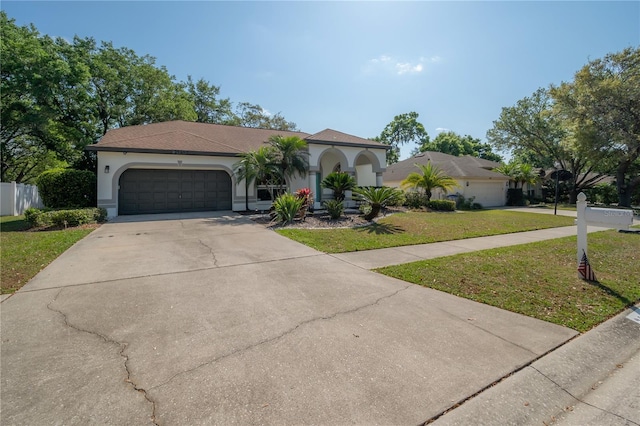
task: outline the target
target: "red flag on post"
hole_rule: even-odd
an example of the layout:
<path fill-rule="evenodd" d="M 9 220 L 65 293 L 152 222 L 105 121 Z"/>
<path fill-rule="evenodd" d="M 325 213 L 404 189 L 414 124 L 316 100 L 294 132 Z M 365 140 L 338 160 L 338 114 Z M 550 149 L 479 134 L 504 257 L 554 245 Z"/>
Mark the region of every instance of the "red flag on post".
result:
<path fill-rule="evenodd" d="M 584 280 L 597 282 L 594 272 L 590 265 L 585 251 L 583 249 L 583 255 L 580 262 L 578 266 L 578 277 Z"/>

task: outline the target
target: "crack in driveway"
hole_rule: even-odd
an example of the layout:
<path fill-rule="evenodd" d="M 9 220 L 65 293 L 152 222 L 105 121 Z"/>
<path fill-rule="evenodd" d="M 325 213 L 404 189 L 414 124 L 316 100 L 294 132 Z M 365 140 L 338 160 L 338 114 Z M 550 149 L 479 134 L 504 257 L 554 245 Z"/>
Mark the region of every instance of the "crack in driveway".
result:
<path fill-rule="evenodd" d="M 214 267 L 217 268 L 218 266 L 218 261 L 216 257 L 216 255 L 213 248 L 210 246 L 206 244 L 200 239 L 198 239 L 198 242 L 203 246 L 209 250 L 210 255 L 213 260 L 214 264 Z"/>
<path fill-rule="evenodd" d="M 142 394 L 145 399 L 150 403 L 152 407 L 151 420 L 153 424 L 159 426 L 156 417 L 156 402 L 148 395 L 146 390 L 136 385 L 136 384 L 131 378 L 131 372 L 128 364 L 130 359 L 129 356 L 125 354 L 128 344 L 124 342 L 119 342 L 100 333 L 79 327 L 70 323 L 66 314 L 59 310 L 52 307 L 51 305 L 56 302 L 61 294 L 64 290 L 64 287 L 56 294 L 51 302 L 46 305 L 47 309 L 62 316 L 65 325 L 70 328 L 79 332 L 86 333 L 101 338 L 104 342 L 118 346 L 120 349 L 118 353 L 120 357 L 124 358 L 124 366 L 126 373 L 126 378 L 123 380 L 130 385 L 136 391 Z"/>
<path fill-rule="evenodd" d="M 176 373 L 168 379 L 161 383 L 150 387 L 149 391 L 157 389 L 166 385 L 178 377 L 184 375 L 238 354 L 241 354 L 262 345 L 274 342 L 284 337 L 293 333 L 302 326 L 315 322 L 334 319 L 338 316 L 353 313 L 378 304 L 383 300 L 391 298 L 413 286 L 413 284 L 410 284 L 388 295 L 380 297 L 373 302 L 343 311 L 339 311 L 327 316 L 315 317 L 301 322 L 289 329 L 276 336 L 265 339 L 250 345 L 243 348 L 239 348 L 208 361 L 202 363 L 187 370 Z"/>

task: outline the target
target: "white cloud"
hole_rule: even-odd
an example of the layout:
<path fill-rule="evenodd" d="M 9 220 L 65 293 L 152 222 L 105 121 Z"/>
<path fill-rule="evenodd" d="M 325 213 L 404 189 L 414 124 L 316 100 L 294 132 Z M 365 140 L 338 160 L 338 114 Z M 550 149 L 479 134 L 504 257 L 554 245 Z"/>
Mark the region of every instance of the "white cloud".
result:
<path fill-rule="evenodd" d="M 451 129 L 439 127 L 435 129 L 435 131 L 436 133 L 449 132 L 450 130 Z"/>
<path fill-rule="evenodd" d="M 439 56 L 434 56 L 429 58 L 425 57 L 421 57 L 415 61 L 403 61 L 388 55 L 379 55 L 381 56 L 369 60 L 363 69 L 367 73 L 371 73 L 378 70 L 394 73 L 398 75 L 413 74 L 418 74 L 423 72 L 428 64 L 440 62 L 442 60 Z"/>
<path fill-rule="evenodd" d="M 423 70 L 423 65 L 420 63 L 414 65 L 410 63 L 396 63 L 395 67 L 398 75 L 409 73 L 413 74 L 422 72 Z"/>

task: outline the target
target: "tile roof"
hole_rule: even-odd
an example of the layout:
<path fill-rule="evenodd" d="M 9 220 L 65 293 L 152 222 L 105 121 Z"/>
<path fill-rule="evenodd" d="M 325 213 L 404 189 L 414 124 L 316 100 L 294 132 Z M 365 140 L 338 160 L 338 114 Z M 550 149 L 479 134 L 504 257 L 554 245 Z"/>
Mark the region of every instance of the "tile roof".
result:
<path fill-rule="evenodd" d="M 490 170 L 500 166 L 500 163 L 471 156 L 461 156 L 459 157 L 439 152 L 427 151 L 410 158 L 388 166 L 383 175 L 383 181 L 399 181 L 403 180 L 412 172 L 420 172 L 415 164 L 425 165 L 429 162 L 437 166 L 441 169 L 448 175 L 456 179 L 463 178 L 474 178 L 504 180 L 508 180 L 508 177 Z"/>
<path fill-rule="evenodd" d="M 328 129 L 310 137 L 309 133 L 250 128 L 203 123 L 180 121 L 171 121 L 145 125 L 131 126 L 110 130 L 102 137 L 98 143 L 87 147 L 88 150 L 101 151 L 153 152 L 164 153 L 189 153 L 193 154 L 234 156 L 240 153 L 257 149 L 267 141 L 272 135 L 297 136 L 311 143 L 327 143 L 332 140 L 334 144 L 386 147 L 382 144 Z"/>

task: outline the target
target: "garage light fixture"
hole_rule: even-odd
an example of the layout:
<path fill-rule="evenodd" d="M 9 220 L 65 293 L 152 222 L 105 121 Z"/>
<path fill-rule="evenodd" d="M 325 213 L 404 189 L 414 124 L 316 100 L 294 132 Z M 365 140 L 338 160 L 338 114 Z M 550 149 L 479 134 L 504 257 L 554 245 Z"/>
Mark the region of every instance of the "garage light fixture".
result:
<path fill-rule="evenodd" d="M 110 166 L 108 165 L 106 165 L 104 169 L 104 173 L 109 173 L 110 171 Z"/>

